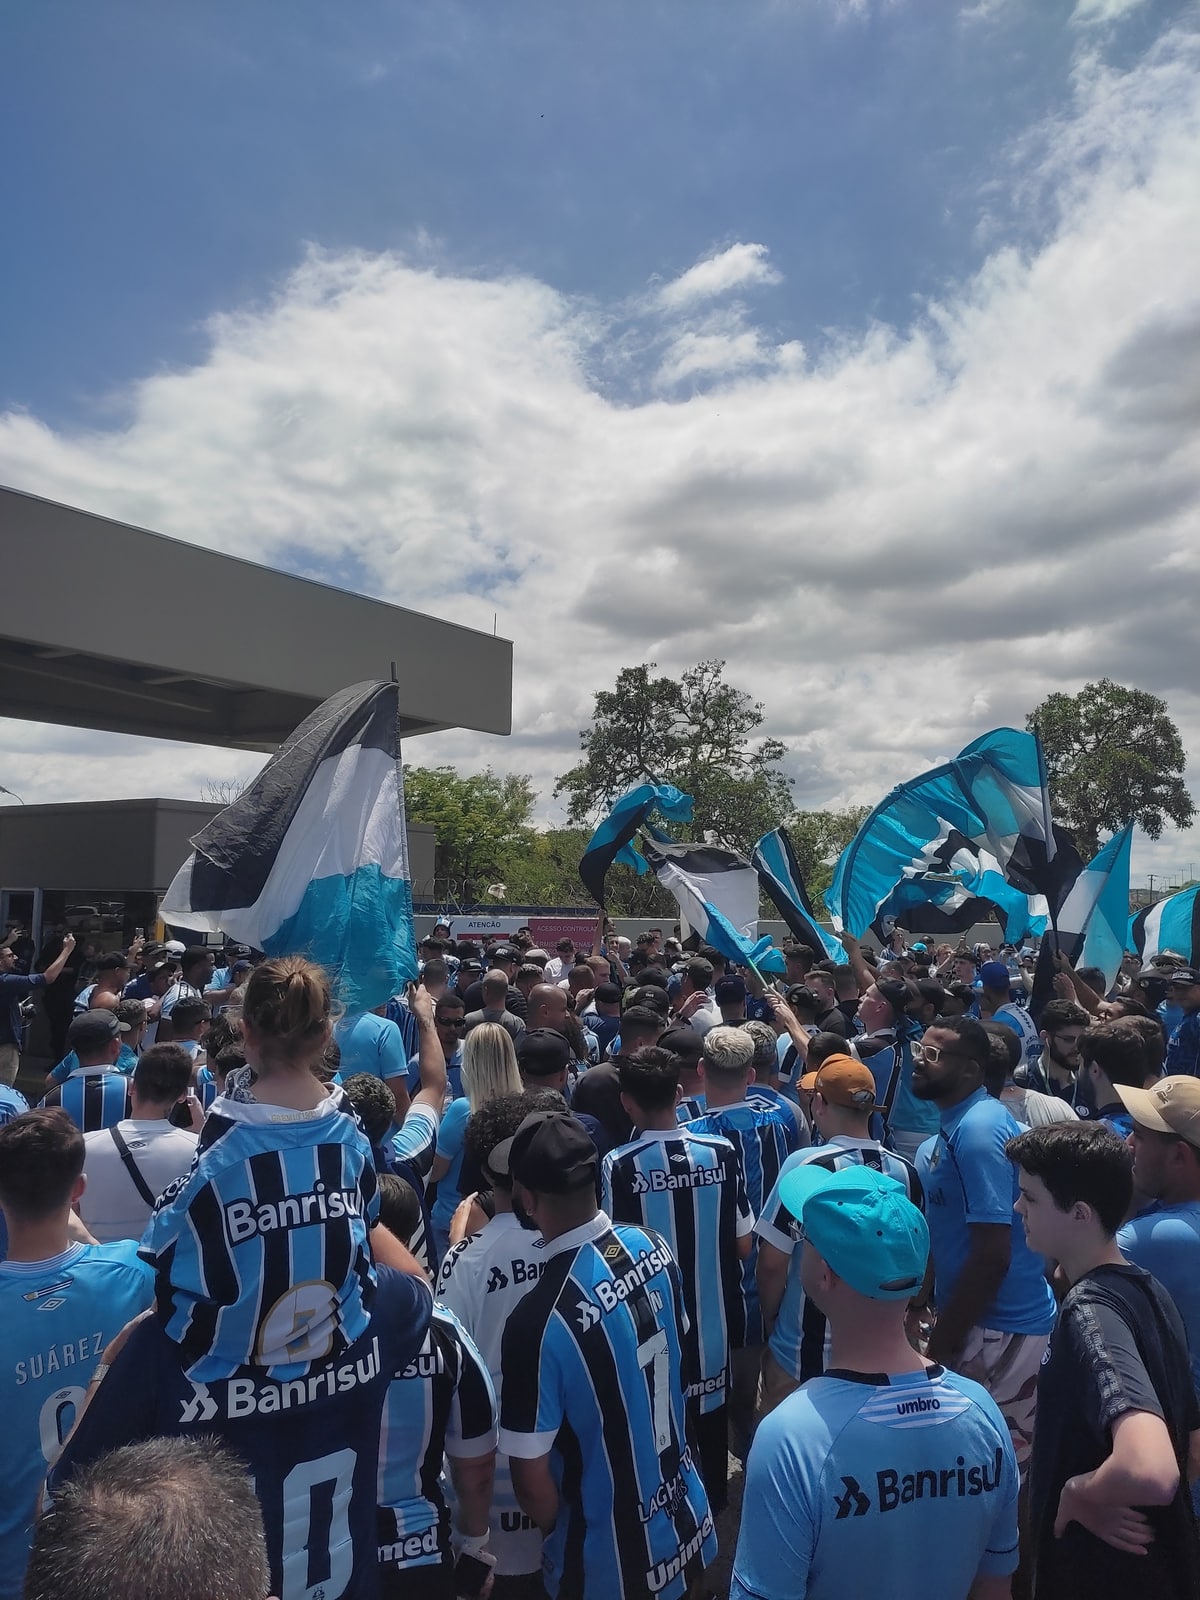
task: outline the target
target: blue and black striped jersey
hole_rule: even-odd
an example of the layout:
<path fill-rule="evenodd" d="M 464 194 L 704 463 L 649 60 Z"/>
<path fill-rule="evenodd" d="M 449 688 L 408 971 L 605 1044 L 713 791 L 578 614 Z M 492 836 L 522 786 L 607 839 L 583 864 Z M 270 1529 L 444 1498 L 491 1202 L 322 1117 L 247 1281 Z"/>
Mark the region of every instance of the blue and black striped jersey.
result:
<path fill-rule="evenodd" d="M 61 1106 L 84 1133 L 99 1131 L 116 1125 L 127 1116 L 129 1079 L 114 1068 L 87 1067 L 77 1069 L 72 1075 L 48 1093 L 39 1104 L 45 1107 Z"/>
<path fill-rule="evenodd" d="M 787 1111 L 764 1102 L 747 1100 L 708 1112 L 686 1126 L 689 1132 L 721 1136 L 728 1139 L 738 1153 L 748 1201 L 752 1214 L 757 1218 L 778 1177 L 782 1163 L 800 1146 L 800 1136 L 794 1120 Z M 754 1346 L 763 1343 L 764 1329 L 755 1276 L 757 1252 L 756 1246 L 742 1264 L 741 1279 L 745 1346 Z"/>
<path fill-rule="evenodd" d="M 299 1378 L 315 1363 L 334 1359 L 365 1331 L 375 1279 L 367 1233 L 378 1217 L 377 1181 L 370 1146 L 339 1091 L 306 1113 L 261 1103 L 217 1099 L 206 1118 L 192 1168 L 161 1196 L 143 1239 L 142 1255 L 158 1269 L 158 1310 L 170 1337 L 179 1343 L 188 1375 L 202 1382 L 225 1377 L 244 1365 L 265 1368 L 273 1378 Z"/>
<path fill-rule="evenodd" d="M 612 1223 L 602 1211 L 592 1221 L 546 1244 L 541 1277 L 510 1314 L 502 1346 L 501 1448 L 514 1458 L 549 1458 L 562 1497 L 559 1515 L 545 1546 L 543 1572 L 548 1593 L 591 1600 L 642 1600 L 648 1594 L 679 1600 L 689 1583 L 716 1554 L 716 1536 L 709 1504 L 687 1441 L 681 1374 L 681 1341 L 686 1322 L 679 1271 L 663 1239 L 648 1230 Z"/>
<path fill-rule="evenodd" d="M 153 1436 L 216 1436 L 247 1464 L 263 1514 L 273 1595 L 300 1600 L 373 1600 L 378 1593 L 377 1494 L 381 1417 L 391 1375 L 409 1362 L 423 1341 L 433 1305 L 423 1280 L 381 1267 L 371 1320 L 357 1341 L 330 1360 L 309 1366 L 304 1376 L 286 1380 L 268 1377 L 261 1368 L 243 1367 L 230 1376 L 209 1382 L 191 1380 L 185 1371 L 180 1350 L 154 1317 L 136 1327 L 94 1396 L 51 1477 L 51 1493 L 89 1462 L 112 1449 Z"/>
<path fill-rule="evenodd" d="M 450 1558 L 450 1510 L 441 1484 L 444 1455 L 454 1460 L 474 1459 L 494 1452 L 497 1438 L 496 1401 L 486 1363 L 454 1315 L 436 1304 L 423 1344 L 413 1358 L 395 1374 L 387 1392 L 381 1430 L 378 1485 L 380 1565 L 398 1571 L 437 1564 Z"/>
<path fill-rule="evenodd" d="M 703 1414 L 724 1404 L 730 1350 L 744 1343 L 741 1273 L 735 1240 L 749 1233 L 753 1224 L 737 1154 L 729 1140 L 681 1129 L 675 1132 L 644 1131 L 637 1139 L 607 1154 L 602 1165 L 602 1204 L 613 1220 L 652 1229 L 666 1240 L 682 1274 L 684 1301 L 691 1325 L 684 1339 L 685 1398 L 696 1400 Z"/>

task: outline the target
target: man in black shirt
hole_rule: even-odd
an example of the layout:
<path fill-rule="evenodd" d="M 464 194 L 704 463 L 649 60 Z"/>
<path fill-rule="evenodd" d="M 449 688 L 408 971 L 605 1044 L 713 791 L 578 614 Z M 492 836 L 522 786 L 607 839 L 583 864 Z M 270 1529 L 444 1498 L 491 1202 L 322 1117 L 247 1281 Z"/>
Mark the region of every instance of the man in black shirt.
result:
<path fill-rule="evenodd" d="M 1123 1258 L 1113 1239 L 1133 1196 L 1131 1161 L 1126 1147 L 1106 1126 L 1064 1121 L 1024 1132 L 1007 1143 L 1006 1152 L 1020 1168 L 1019 1211 L 1032 1249 L 1058 1262 L 1070 1283 L 1039 1374 L 1030 1484 L 1030 1538 L 1035 1595 L 1060 1600 L 1193 1600 L 1200 1592 L 1200 1549 L 1187 1481 L 1200 1467 L 1200 1414 L 1192 1384 L 1183 1325 L 1173 1302 L 1155 1278 Z"/>

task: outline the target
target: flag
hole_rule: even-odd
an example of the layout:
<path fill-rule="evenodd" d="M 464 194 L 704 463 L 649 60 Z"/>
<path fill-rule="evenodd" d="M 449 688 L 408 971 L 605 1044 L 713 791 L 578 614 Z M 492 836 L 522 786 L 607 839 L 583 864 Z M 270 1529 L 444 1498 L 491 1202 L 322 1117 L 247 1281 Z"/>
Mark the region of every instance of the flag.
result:
<path fill-rule="evenodd" d="M 779 827 L 761 836 L 754 847 L 752 858 L 762 889 L 776 907 L 793 936 L 802 943 L 842 964 L 846 964 L 849 959 L 840 943 L 820 927 L 811 903 L 789 838 L 784 828 Z"/>
<path fill-rule="evenodd" d="M 579 862 L 578 875 L 599 907 L 604 907 L 604 885 L 608 870 L 616 861 L 632 866 L 641 875 L 647 870 L 646 863 L 633 844 L 634 837 L 655 809 L 670 821 L 691 822 L 693 799 L 671 785 L 657 785 L 646 783 L 631 789 L 618 800 L 609 814 L 596 828 Z"/>
<path fill-rule="evenodd" d="M 703 902 L 702 907 L 706 923 L 704 942 L 722 954 L 731 964 L 769 973 L 781 973 L 785 971 L 785 961 L 782 953 L 775 948 L 771 937 L 765 937 L 757 941 L 740 931 L 711 903 Z"/>
<path fill-rule="evenodd" d="M 1050 818 L 1045 769 L 1039 742 L 1033 734 L 1000 728 L 971 743 L 953 760 L 896 787 L 868 816 L 839 859 L 826 901 L 835 928 L 861 936 L 870 926 L 894 888 L 905 877 L 946 870 L 954 856 L 965 848 L 977 855 L 985 850 L 1005 882 L 1027 895 L 1049 894 L 1055 879 L 1056 838 Z"/>
<path fill-rule="evenodd" d="M 870 927 L 884 941 L 898 923 L 908 932 L 934 936 L 958 933 L 998 915 L 1005 943 L 1015 943 L 1024 937 L 1042 935 L 1048 923 L 1048 906 L 1044 896 L 1029 896 L 1007 883 L 990 853 L 975 848 L 960 836 L 952 833 L 936 853 L 943 867 L 939 871 L 908 872 L 884 902 Z"/>
<path fill-rule="evenodd" d="M 672 843 L 647 839 L 643 843 L 644 856 L 661 883 L 676 897 L 682 917 L 691 925 L 701 942 L 712 943 L 709 937 L 710 909 L 715 908 L 740 936 L 753 941 L 757 938 L 759 879 L 754 867 L 738 852 L 701 843 Z"/>
<path fill-rule="evenodd" d="M 1181 891 L 1136 914 L 1128 924 L 1128 947 L 1136 951 L 1147 965 L 1160 952 L 1169 950 L 1181 954 L 1190 965 L 1200 960 L 1200 884 Z"/>
<path fill-rule="evenodd" d="M 351 1013 L 380 1005 L 417 974 L 398 729 L 399 690 L 396 683 L 367 681 L 341 691 L 317 708 L 275 753 L 247 790 L 191 840 L 194 849 L 169 887 L 159 912 L 166 923 L 226 936 L 275 956 L 298 953 L 326 968 L 340 1003 Z"/>

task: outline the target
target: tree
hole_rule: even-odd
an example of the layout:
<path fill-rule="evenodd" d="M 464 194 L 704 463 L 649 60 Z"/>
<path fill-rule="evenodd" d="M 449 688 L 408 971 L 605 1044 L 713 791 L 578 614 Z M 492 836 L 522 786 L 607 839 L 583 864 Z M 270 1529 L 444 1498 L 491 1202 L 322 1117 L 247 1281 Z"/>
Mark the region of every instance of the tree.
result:
<path fill-rule="evenodd" d="M 521 774 L 498 775 L 490 770 L 462 778 L 452 766 L 427 768 L 406 766 L 404 773 L 407 819 L 433 826 L 436 837 L 435 876 L 452 886 L 451 893 L 464 904 L 482 900 L 489 883 L 509 881 L 504 874 L 531 848 L 535 835 L 529 821 L 536 795 L 528 776 Z"/>
<path fill-rule="evenodd" d="M 695 811 L 689 832 L 697 837 L 710 830 L 721 842 L 747 851 L 760 835 L 791 814 L 790 780 L 775 767 L 786 751 L 781 741 L 756 735 L 765 717 L 762 705 L 724 680 L 724 661 L 700 661 L 678 679 L 656 675 L 654 662 L 621 670 L 613 690 L 597 693 L 590 727 L 579 734 L 585 758 L 558 779 L 554 793 L 567 797 L 569 822 L 583 825 L 605 810 L 630 786 L 646 781 L 673 784 L 695 798 Z"/>
<path fill-rule="evenodd" d="M 811 902 L 820 915 L 823 910 L 823 897 L 832 880 L 834 863 L 854 836 L 870 808 L 862 805 L 839 811 L 809 811 L 795 812 L 787 824 L 787 829 Z"/>
<path fill-rule="evenodd" d="M 240 797 L 247 787 L 249 780 L 237 779 L 207 779 L 202 788 L 201 799 L 205 802 L 227 807 Z"/>
<path fill-rule="evenodd" d="M 1080 853 L 1086 860 L 1098 850 L 1100 831 L 1114 832 L 1132 820 L 1152 838 L 1158 839 L 1167 820 L 1184 829 L 1192 823 L 1196 809 L 1182 778 L 1186 757 L 1177 727 L 1169 715 L 1165 701 L 1147 692 L 1125 687 L 1106 678 L 1086 685 L 1078 694 L 1052 693 L 1027 718 L 1027 726 L 1039 734 L 1045 753 L 1053 807 L 1057 818 L 1074 832 Z"/>

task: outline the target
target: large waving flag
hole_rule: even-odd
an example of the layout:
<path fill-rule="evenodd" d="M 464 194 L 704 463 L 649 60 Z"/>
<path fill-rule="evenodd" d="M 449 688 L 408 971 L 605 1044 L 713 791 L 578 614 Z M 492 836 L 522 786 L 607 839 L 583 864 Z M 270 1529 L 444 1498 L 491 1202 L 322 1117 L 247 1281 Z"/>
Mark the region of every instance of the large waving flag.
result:
<path fill-rule="evenodd" d="M 597 827 L 581 858 L 578 870 L 581 880 L 599 906 L 604 906 L 604 885 L 608 870 L 617 861 L 631 866 L 642 875 L 646 870 L 646 863 L 633 844 L 634 837 L 655 810 L 670 821 L 691 822 L 694 800 L 673 786 L 646 783 L 631 789 L 618 800 L 609 814 Z"/>
<path fill-rule="evenodd" d="M 1053 881 L 1056 846 L 1040 744 L 1032 733 L 1000 728 L 969 744 L 956 758 L 893 789 L 865 820 L 839 860 L 826 901 L 835 928 L 860 936 L 868 929 L 899 882 L 927 871 L 946 874 L 954 857 L 963 849 L 988 854 L 1004 881 L 1027 895 L 1048 894 Z"/>
<path fill-rule="evenodd" d="M 1048 907 L 1044 896 L 1029 896 L 1007 883 L 991 856 L 952 835 L 937 853 L 947 862 L 945 871 L 909 872 L 885 900 L 871 926 L 879 939 L 885 940 L 897 923 L 909 932 L 935 936 L 960 933 L 995 914 L 999 917 L 1005 942 L 1014 943 L 1027 936 L 1042 935 L 1048 923 Z"/>
<path fill-rule="evenodd" d="M 757 937 L 759 881 L 755 868 L 737 851 L 699 843 L 678 843 L 646 839 L 642 847 L 647 861 L 661 883 L 676 897 L 682 915 L 702 942 L 716 944 L 710 937 L 711 908 L 715 908 L 740 936 L 753 942 Z"/>
<path fill-rule="evenodd" d="M 732 965 L 747 967 L 759 973 L 783 973 L 786 969 L 782 952 L 776 949 L 770 936 L 756 941 L 750 936 L 740 931 L 712 904 L 705 902 L 702 907 L 706 923 L 704 942 L 722 954 Z"/>
<path fill-rule="evenodd" d="M 821 928 L 808 895 L 791 842 L 784 828 L 779 827 L 761 836 L 754 847 L 752 858 L 763 890 L 773 902 L 795 939 L 841 964 L 847 964 L 848 958 L 841 944 Z"/>
<path fill-rule="evenodd" d="M 169 924 L 225 935 L 274 955 L 302 954 L 329 972 L 338 1000 L 351 1012 L 381 1005 L 417 972 L 398 730 L 398 685 L 368 681 L 343 690 L 318 707 L 276 752 L 246 791 L 191 840 L 194 849 L 168 889 L 159 914 Z"/>
<path fill-rule="evenodd" d="M 1132 823 L 1114 835 L 1086 866 L 1082 866 L 1055 910 L 1053 932 L 1043 941 L 1035 971 L 1030 1011 L 1037 1020 L 1044 1005 L 1054 997 L 1055 952 L 1064 954 L 1072 967 L 1091 966 L 1102 969 L 1107 990 L 1115 983 L 1124 952 L 1128 920 Z M 1060 833 L 1063 843 L 1062 854 L 1075 851 L 1072 840 Z"/>
<path fill-rule="evenodd" d="M 1186 961 L 1193 965 L 1200 960 L 1200 884 L 1183 890 L 1136 914 L 1129 922 L 1127 943 L 1147 964 L 1160 952 L 1171 951 L 1182 955 Z"/>

